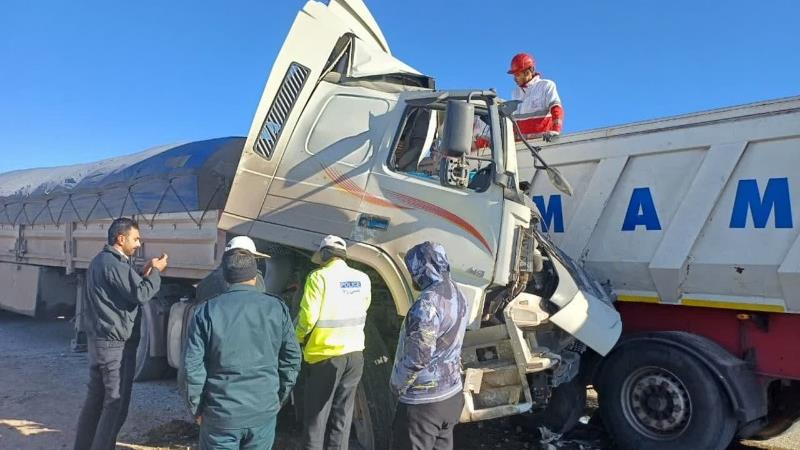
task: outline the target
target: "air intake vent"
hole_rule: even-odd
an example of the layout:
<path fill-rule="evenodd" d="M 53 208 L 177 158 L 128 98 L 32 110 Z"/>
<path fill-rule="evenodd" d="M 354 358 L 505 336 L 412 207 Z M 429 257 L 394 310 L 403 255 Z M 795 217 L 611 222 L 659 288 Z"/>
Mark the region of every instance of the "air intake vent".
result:
<path fill-rule="evenodd" d="M 269 160 L 272 156 L 280 135 L 310 72 L 308 68 L 296 63 L 292 63 L 283 79 L 280 87 L 269 109 L 254 147 L 254 151 L 261 156 Z"/>

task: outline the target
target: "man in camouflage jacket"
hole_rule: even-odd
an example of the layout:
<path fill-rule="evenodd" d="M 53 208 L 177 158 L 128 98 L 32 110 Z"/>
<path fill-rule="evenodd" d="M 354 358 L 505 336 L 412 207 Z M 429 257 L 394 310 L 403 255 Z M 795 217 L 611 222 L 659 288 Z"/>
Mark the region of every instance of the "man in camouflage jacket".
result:
<path fill-rule="evenodd" d="M 391 380 L 392 389 L 399 399 L 394 422 L 394 448 L 399 449 L 453 449 L 453 427 L 457 424 L 464 405 L 460 360 L 462 344 L 467 323 L 467 307 L 465 298 L 450 277 L 450 268 L 444 248 L 440 244 L 425 242 L 412 248 L 405 257 L 405 263 L 420 294 L 408 312 L 401 330 Z"/>

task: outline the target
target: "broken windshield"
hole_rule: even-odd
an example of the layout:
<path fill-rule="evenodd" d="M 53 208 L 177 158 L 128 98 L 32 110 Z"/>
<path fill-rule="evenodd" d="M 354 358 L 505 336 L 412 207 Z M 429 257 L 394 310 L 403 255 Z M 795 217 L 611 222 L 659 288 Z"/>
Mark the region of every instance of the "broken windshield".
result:
<path fill-rule="evenodd" d="M 442 148 L 442 130 L 445 120 L 446 112 L 443 105 L 429 105 L 409 108 L 406 113 L 398 140 L 388 162 L 389 167 L 396 172 L 401 172 L 428 181 L 439 183 L 439 169 L 443 155 Z M 470 152 L 464 156 L 469 179 L 467 188 L 479 192 L 485 191 L 490 185 L 494 168 L 493 160 L 492 129 L 487 109 L 476 109 L 472 132 L 472 143 Z"/>

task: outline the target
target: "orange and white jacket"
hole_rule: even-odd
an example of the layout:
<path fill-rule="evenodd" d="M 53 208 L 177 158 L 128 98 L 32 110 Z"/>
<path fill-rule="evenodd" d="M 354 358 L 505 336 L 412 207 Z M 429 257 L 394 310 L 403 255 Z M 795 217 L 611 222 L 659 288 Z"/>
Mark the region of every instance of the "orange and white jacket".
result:
<path fill-rule="evenodd" d="M 564 112 L 559 95 L 556 88 L 556 84 L 552 80 L 542 79 L 538 74 L 524 86 L 515 88 L 511 99 L 521 101 L 515 112 L 515 116 L 522 132 L 528 139 L 540 137 L 546 132 L 552 132 L 559 135 L 563 124 Z"/>

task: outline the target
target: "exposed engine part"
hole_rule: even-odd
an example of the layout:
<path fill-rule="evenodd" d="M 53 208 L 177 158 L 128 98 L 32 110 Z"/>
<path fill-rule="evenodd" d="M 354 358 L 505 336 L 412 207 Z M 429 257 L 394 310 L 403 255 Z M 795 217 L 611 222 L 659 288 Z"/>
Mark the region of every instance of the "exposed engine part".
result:
<path fill-rule="evenodd" d="M 581 355 L 586 351 L 587 347 L 584 343 L 576 339 L 571 345 L 566 348 L 566 350 L 577 353 L 577 354 Z"/>
<path fill-rule="evenodd" d="M 535 236 L 531 228 L 522 230 L 523 233 L 521 245 L 521 256 L 518 268 L 519 272 L 536 273 L 542 271 L 544 264 L 543 257 L 540 250 L 537 248 Z"/>
<path fill-rule="evenodd" d="M 554 289 L 557 284 L 557 276 L 550 263 L 548 269 L 545 273 L 546 260 L 538 246 L 535 235 L 532 230 L 534 223 L 528 228 L 517 228 L 515 239 L 516 247 L 512 256 L 513 265 L 511 282 L 507 288 L 495 293 L 491 298 L 487 295 L 482 319 L 485 323 L 492 324 L 504 323 L 503 311 L 510 301 L 522 292 L 537 293 L 533 291 L 544 291 L 545 287 Z M 542 288 L 531 290 L 531 282 Z M 552 281 L 555 276 L 556 281 Z"/>
<path fill-rule="evenodd" d="M 543 408 L 548 404 L 552 390 L 547 376 L 540 374 L 529 374 L 528 379 L 532 400 L 533 408 Z"/>
<path fill-rule="evenodd" d="M 577 376 L 580 368 L 580 354 L 572 351 L 563 351 L 560 355 L 561 359 L 559 364 L 553 369 L 550 382 L 552 387 L 556 387 L 573 379 Z"/>
<path fill-rule="evenodd" d="M 544 347 L 556 353 L 560 353 L 565 350 L 574 351 L 572 348 L 576 340 L 573 336 L 555 325 L 551 322 L 545 322 L 534 329 L 526 332 L 526 337 L 532 347 Z M 540 310 L 545 311 L 542 307 L 548 302 L 540 301 Z"/>
<path fill-rule="evenodd" d="M 497 325 L 505 322 L 502 313 L 502 309 L 510 300 L 509 289 L 508 287 L 493 291 L 487 294 L 482 317 L 482 321 L 487 325 Z"/>
<path fill-rule="evenodd" d="M 533 274 L 526 287 L 525 291 L 533 294 L 545 299 L 551 298 L 558 286 L 559 279 L 553 264 L 548 258 L 543 260 L 543 270 Z M 549 313 L 553 314 L 558 311 L 558 307 L 544 300 L 543 306 Z"/>

